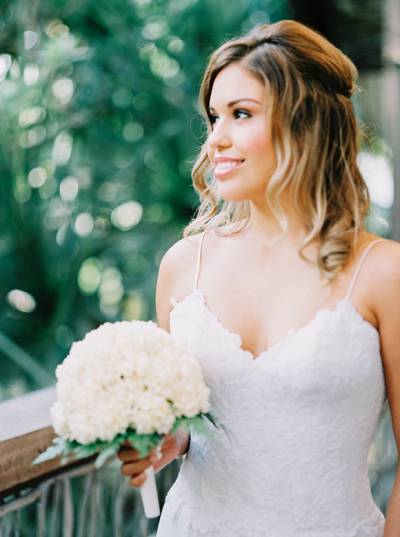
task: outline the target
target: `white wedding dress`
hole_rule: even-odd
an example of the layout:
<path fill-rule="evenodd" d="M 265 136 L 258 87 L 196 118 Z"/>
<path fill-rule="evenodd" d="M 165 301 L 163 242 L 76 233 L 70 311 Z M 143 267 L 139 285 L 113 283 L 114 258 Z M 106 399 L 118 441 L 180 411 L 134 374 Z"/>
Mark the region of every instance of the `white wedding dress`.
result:
<path fill-rule="evenodd" d="M 332 309 L 320 309 L 310 322 L 298 330 L 290 330 L 285 338 L 255 358 L 251 352 L 243 350 L 240 336 L 228 330 L 208 308 L 204 294 L 197 286 L 204 232 L 199 245 L 194 291 L 179 302 L 172 298 L 171 332 L 175 339 L 189 344 L 201 363 L 205 380 L 211 391 L 211 411 L 224 428 L 216 431 L 210 423 L 213 436 L 205 437 L 192 431 L 188 453 L 185 457 L 176 480 L 167 494 L 160 519 L 156 537 L 382 537 L 385 518 L 372 499 L 367 462 L 369 449 L 386 396 L 378 330 L 363 318 L 350 301 L 351 292 L 364 259 L 371 247 L 382 239 L 376 240 L 367 247 L 359 261 L 346 294 Z"/>

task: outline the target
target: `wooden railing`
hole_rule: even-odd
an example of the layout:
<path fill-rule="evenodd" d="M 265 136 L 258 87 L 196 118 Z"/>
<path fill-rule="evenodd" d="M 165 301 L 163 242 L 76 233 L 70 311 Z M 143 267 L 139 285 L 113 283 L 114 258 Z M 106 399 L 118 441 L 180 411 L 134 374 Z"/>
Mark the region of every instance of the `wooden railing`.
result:
<path fill-rule="evenodd" d="M 120 463 L 117 458 L 98 470 L 94 466 L 94 457 L 61 466 L 60 457 L 32 467 L 32 460 L 50 444 L 55 434 L 50 424 L 50 408 L 56 397 L 55 387 L 51 387 L 0 403 L 0 535 L 26 535 L 64 537 L 125 537 L 134 535 L 138 537 L 155 535 L 158 519 L 145 519 L 143 512 L 139 490 L 129 486 L 128 481 L 119 471 Z M 165 497 L 179 470 L 180 464 L 179 459 L 156 475 L 160 504 L 162 508 Z"/>
<path fill-rule="evenodd" d="M 159 519 L 145 519 L 139 490 L 129 486 L 128 481 L 120 474 L 120 463 L 117 458 L 99 470 L 95 469 L 93 457 L 75 463 L 62 466 L 59 458 L 34 466 L 31 461 L 50 444 L 54 434 L 50 421 L 50 407 L 56 397 L 55 388 L 51 387 L 18 398 L 0 403 L 0 536 L 29 535 L 39 537 L 149 537 L 155 534 Z M 376 503 L 385 513 L 388 497 L 392 488 L 397 458 L 397 452 L 393 436 L 389 409 L 386 403 L 370 452 L 369 465 L 372 488 Z M 160 504 L 162 508 L 167 493 L 180 468 L 180 461 L 176 460 L 156 475 Z"/>
<path fill-rule="evenodd" d="M 55 386 L 42 390 L 36 391 L 24 396 L 0 403 L 0 500 L 12 494 L 25 487 L 31 487 L 39 480 L 45 479 L 66 468 L 61 466 L 59 458 L 32 467 L 32 460 L 51 443 L 54 433 L 50 423 L 49 409 L 56 397 Z"/>

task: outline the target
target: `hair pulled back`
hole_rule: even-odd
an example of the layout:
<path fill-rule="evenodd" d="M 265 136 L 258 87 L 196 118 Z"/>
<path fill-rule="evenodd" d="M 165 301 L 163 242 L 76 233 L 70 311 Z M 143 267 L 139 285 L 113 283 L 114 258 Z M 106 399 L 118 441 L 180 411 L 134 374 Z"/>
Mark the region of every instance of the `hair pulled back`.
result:
<path fill-rule="evenodd" d="M 269 179 L 265 191 L 266 201 L 281 227 L 284 235 L 287 231 L 287 220 L 280 203 L 280 193 L 287 189 L 294 209 L 304 223 L 307 235 L 299 250 L 301 258 L 304 247 L 314 240 L 318 240 L 319 246 L 317 262 L 319 268 L 328 280 L 333 279 L 347 263 L 370 208 L 370 198 L 366 184 L 357 165 L 357 152 L 362 133 L 357 124 L 350 98 L 356 89 L 357 69 L 349 58 L 319 33 L 296 21 L 283 20 L 276 23 L 256 26 L 245 35 L 225 42 L 211 55 L 202 80 L 199 95 L 199 105 L 206 122 L 208 135 L 212 129 L 209 110 L 210 96 L 215 78 L 223 68 L 235 62 L 247 70 L 268 88 L 270 99 L 271 137 L 277 164 L 275 171 Z M 218 197 L 215 181 L 210 175 L 211 167 L 205 141 L 192 168 L 193 185 L 200 197 L 201 202 L 194 219 L 184 228 L 184 237 L 198 232 L 205 227 L 215 229 L 219 235 L 231 234 L 245 227 L 250 218 L 250 201 L 234 202 L 222 200 Z"/>

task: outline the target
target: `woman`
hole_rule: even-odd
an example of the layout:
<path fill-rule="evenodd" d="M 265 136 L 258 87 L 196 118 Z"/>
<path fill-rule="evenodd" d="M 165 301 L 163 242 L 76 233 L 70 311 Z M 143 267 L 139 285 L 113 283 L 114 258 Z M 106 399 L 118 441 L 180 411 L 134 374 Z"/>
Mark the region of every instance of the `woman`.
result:
<path fill-rule="evenodd" d="M 256 27 L 245 36 L 228 41 L 212 54 L 201 85 L 200 102 L 208 124 L 208 136 L 193 170 L 194 186 L 202 201 L 197 216 L 184 231 L 184 238 L 169 248 L 160 265 L 156 295 L 158 323 L 180 340 L 190 344 L 200 361 L 211 392 L 211 410 L 225 427 L 206 439 L 194 432 L 168 436 L 159 461 L 152 457 L 139 461 L 135 450 L 120 451 L 123 474 L 131 476 L 131 485 L 140 486 L 145 478 L 144 470 L 153 462 L 156 472 L 186 452 L 179 476 L 167 495 L 156 537 L 398 537 L 400 533 L 400 478 L 398 474 L 385 518 L 372 499 L 366 458 L 384 401 L 389 400 L 397 442 L 400 447 L 400 246 L 394 241 L 381 239 L 363 228 L 370 205 L 368 191 L 356 163 L 358 133 L 350 98 L 355 88 L 356 69 L 349 59 L 319 34 L 297 22 L 286 20 Z"/>

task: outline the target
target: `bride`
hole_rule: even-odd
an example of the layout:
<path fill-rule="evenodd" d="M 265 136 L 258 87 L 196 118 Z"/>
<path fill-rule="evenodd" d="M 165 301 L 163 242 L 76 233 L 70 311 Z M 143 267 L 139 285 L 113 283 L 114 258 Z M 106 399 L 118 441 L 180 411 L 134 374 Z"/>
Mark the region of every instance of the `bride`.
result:
<path fill-rule="evenodd" d="M 159 268 L 156 293 L 157 322 L 178 340 L 190 344 L 200 362 L 211 393 L 211 411 L 225 427 L 206 438 L 193 432 L 166 436 L 159 461 L 154 453 L 141 461 L 136 451 L 127 447 L 119 452 L 123 473 L 134 487 L 142 486 L 150 463 L 159 471 L 180 455 L 184 459 L 177 479 L 169 491 L 160 518 L 157 537 L 400 537 L 400 469 L 397 475 L 385 518 L 372 499 L 368 474 L 368 452 L 384 402 L 388 400 L 398 447 L 400 441 L 400 246 L 395 241 L 380 238 L 365 229 L 365 218 L 370 208 L 370 196 L 356 163 L 359 135 L 351 101 L 357 73 L 352 61 L 322 36 L 298 22 L 285 20 L 255 27 L 248 34 L 225 42 L 211 55 L 200 88 L 200 104 L 208 126 L 208 134 L 192 172 L 193 184 L 202 201 L 196 216 L 184 231 L 184 236 L 165 253 Z"/>

